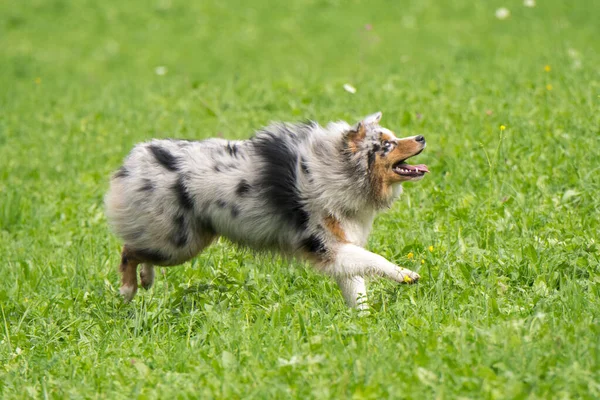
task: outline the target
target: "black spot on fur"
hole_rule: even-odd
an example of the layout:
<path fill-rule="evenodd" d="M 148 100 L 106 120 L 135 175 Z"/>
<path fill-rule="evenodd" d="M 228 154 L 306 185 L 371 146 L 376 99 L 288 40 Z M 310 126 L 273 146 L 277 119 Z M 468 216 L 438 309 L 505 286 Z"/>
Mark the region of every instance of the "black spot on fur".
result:
<path fill-rule="evenodd" d="M 324 243 L 317 235 L 312 235 L 302 241 L 302 245 L 305 250 L 311 253 L 316 254 L 322 254 L 326 252 L 326 248 Z"/>
<path fill-rule="evenodd" d="M 153 191 L 154 189 L 154 184 L 149 179 L 145 178 L 144 177 L 143 182 L 144 184 L 137 190 L 142 192 L 147 191 Z"/>
<path fill-rule="evenodd" d="M 245 180 L 241 180 L 237 186 L 236 190 L 236 194 L 241 197 L 242 197 L 248 193 L 250 191 L 251 187 L 249 183 Z"/>
<path fill-rule="evenodd" d="M 132 252 L 135 257 L 141 261 L 157 264 L 163 263 L 169 260 L 168 256 L 159 251 L 150 249 L 139 249 Z"/>
<path fill-rule="evenodd" d="M 370 169 L 375 160 L 376 154 L 373 150 L 372 150 L 368 152 L 368 168 Z"/>
<path fill-rule="evenodd" d="M 184 215 L 178 215 L 173 219 L 174 227 L 174 231 L 172 239 L 172 243 L 179 248 L 183 247 L 187 244 L 188 238 L 188 233 L 187 224 Z"/>
<path fill-rule="evenodd" d="M 221 170 L 221 166 L 219 165 L 215 165 L 213 168 L 215 172 L 220 172 Z"/>
<path fill-rule="evenodd" d="M 194 202 L 192 198 L 188 192 L 186 187 L 183 181 L 182 177 L 179 177 L 175 183 L 172 188 L 175 192 L 177 196 L 179 204 L 183 209 L 189 210 L 193 208 Z"/>
<path fill-rule="evenodd" d="M 264 133 L 252 140 L 257 154 L 262 160 L 262 167 L 257 184 L 260 190 L 270 204 L 274 212 L 278 213 L 293 226 L 299 229 L 305 229 L 309 218 L 308 214 L 303 208 L 301 195 L 296 185 L 299 156 L 289 145 L 284 137 L 280 137 L 270 133 Z"/>
<path fill-rule="evenodd" d="M 310 175 L 310 170 L 308 166 L 307 160 L 303 158 L 301 160 L 301 168 L 304 174 L 309 175 Z"/>
<path fill-rule="evenodd" d="M 124 265 L 128 264 L 128 258 L 126 253 L 125 251 L 122 253 L 121 264 Z"/>
<path fill-rule="evenodd" d="M 226 147 L 228 154 L 234 157 L 237 157 L 238 153 L 238 147 L 234 142 L 233 144 L 229 142 L 228 143 Z"/>
<path fill-rule="evenodd" d="M 112 176 L 115 178 L 124 178 L 128 176 L 129 176 L 129 171 L 123 166 L 119 168 L 119 170 Z"/>
<path fill-rule="evenodd" d="M 231 208 L 231 213 L 234 218 L 238 216 L 240 211 L 238 207 L 234 205 Z"/>
<path fill-rule="evenodd" d="M 205 233 L 215 234 L 215 228 L 209 218 L 203 216 L 199 216 L 196 220 L 198 230 Z"/>
<path fill-rule="evenodd" d="M 170 171 L 177 171 L 179 168 L 179 162 L 178 158 L 172 155 L 171 152 L 164 148 L 156 145 L 150 145 L 149 148 L 158 162 L 165 168 Z"/>
<path fill-rule="evenodd" d="M 219 208 L 224 208 L 228 205 L 227 204 L 226 202 L 222 200 L 218 200 L 216 203 Z"/>

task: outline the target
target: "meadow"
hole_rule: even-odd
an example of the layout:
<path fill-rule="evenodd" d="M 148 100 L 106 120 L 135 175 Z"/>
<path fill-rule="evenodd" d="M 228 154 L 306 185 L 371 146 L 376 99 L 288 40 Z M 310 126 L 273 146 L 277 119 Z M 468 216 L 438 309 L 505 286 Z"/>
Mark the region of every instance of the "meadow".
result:
<path fill-rule="evenodd" d="M 157 0 L 104 1 L 32 0 L 0 4 L 0 398 L 68 398 L 147 399 L 169 398 L 536 399 L 600 398 L 600 39 L 600 5 L 596 0 L 560 1 L 375 0 L 209 1 Z M 135 143 L 157 137 L 200 139 L 208 137 L 246 138 L 271 120 L 354 121 L 375 111 L 383 111 L 382 124 L 402 136 L 424 134 L 429 146 L 417 159 L 432 171 L 422 182 L 405 185 L 405 195 L 376 220 L 368 248 L 422 275 L 419 285 L 401 286 L 379 279 L 370 280 L 371 315 L 361 316 L 346 307 L 335 283 L 302 263 L 240 251 L 222 239 L 185 266 L 158 270 L 155 287 L 124 305 L 118 293 L 119 241 L 108 229 L 102 205 L 109 177 Z"/>

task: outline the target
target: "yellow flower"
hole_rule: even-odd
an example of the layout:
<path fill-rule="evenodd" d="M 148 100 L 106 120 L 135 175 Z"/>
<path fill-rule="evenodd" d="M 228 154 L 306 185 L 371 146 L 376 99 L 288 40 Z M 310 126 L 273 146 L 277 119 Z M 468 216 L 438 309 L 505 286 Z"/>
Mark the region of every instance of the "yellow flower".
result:
<path fill-rule="evenodd" d="M 433 252 L 434 248 L 431 244 L 428 248 L 429 251 L 432 252 Z"/>
<path fill-rule="evenodd" d="M 412 259 L 414 258 L 414 254 L 411 252 L 409 252 L 407 256 L 408 259 Z"/>
<path fill-rule="evenodd" d="M 547 90 L 550 91 L 554 88 L 553 87 L 551 84 L 547 84 L 546 87 Z"/>
<path fill-rule="evenodd" d="M 425 260 L 423 259 L 421 259 L 421 264 L 424 264 L 425 262 Z"/>
<path fill-rule="evenodd" d="M 40 84 L 41 83 L 41 79 L 40 77 L 36 77 L 34 81 L 36 84 Z"/>
<path fill-rule="evenodd" d="M 404 275 L 404 279 L 403 277 L 404 282 L 410 283 L 411 281 L 412 283 L 412 279 L 407 275 Z"/>
<path fill-rule="evenodd" d="M 549 72 L 551 71 L 551 67 L 548 65 L 547 64 L 544 68 L 545 72 Z"/>
<path fill-rule="evenodd" d="M 500 125 L 500 130 L 503 131 L 507 128 L 506 127 L 505 125 Z"/>

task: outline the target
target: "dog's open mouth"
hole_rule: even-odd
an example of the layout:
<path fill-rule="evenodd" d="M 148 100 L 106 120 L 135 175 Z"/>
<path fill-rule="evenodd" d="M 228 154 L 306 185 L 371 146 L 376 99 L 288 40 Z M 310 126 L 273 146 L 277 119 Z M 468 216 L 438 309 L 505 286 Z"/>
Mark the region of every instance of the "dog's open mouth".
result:
<path fill-rule="evenodd" d="M 407 160 L 403 160 L 394 164 L 392 168 L 395 173 L 402 176 L 413 177 L 422 177 L 426 173 L 430 172 L 425 164 L 414 165 L 410 165 L 405 162 Z"/>

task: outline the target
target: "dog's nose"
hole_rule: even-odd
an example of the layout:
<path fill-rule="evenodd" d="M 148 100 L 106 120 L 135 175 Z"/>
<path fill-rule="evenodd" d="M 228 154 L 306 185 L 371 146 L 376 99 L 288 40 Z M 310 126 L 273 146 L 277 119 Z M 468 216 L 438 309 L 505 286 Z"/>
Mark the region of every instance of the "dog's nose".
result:
<path fill-rule="evenodd" d="M 425 139 L 424 136 L 420 135 L 419 135 L 415 137 L 415 141 L 422 143 L 425 143 Z"/>

